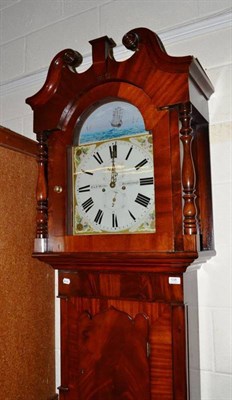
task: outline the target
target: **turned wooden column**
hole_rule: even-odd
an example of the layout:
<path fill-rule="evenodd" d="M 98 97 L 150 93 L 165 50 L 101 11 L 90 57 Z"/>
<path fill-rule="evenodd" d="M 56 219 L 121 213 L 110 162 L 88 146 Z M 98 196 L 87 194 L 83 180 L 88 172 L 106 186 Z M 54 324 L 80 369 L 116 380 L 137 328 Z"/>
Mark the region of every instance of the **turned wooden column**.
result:
<path fill-rule="evenodd" d="M 197 234 L 197 211 L 195 202 L 196 196 L 195 191 L 196 183 L 196 179 L 194 163 L 192 155 L 192 150 L 193 130 L 191 126 L 192 116 L 192 107 L 191 103 L 181 103 L 179 110 L 179 119 L 181 123 L 180 134 L 180 139 L 182 143 L 183 147 L 182 172 L 182 176 L 183 198 L 184 202 L 183 209 L 183 222 L 184 234 Z"/>
<path fill-rule="evenodd" d="M 47 159 L 48 155 L 47 144 L 47 132 L 41 132 L 37 134 L 38 148 L 37 160 L 38 166 L 38 176 L 36 192 L 37 207 L 36 224 L 36 239 L 43 239 L 47 238 L 48 234 L 48 229 L 47 225 L 48 219 L 47 210 L 48 210 L 47 187 Z"/>

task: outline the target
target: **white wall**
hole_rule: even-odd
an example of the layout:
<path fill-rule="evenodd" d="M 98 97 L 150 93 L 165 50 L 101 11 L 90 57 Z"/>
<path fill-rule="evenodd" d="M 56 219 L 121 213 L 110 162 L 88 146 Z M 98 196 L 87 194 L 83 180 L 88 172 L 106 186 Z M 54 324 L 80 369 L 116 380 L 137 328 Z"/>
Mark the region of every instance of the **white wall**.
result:
<path fill-rule="evenodd" d="M 192 54 L 200 60 L 215 87 L 215 92 L 210 101 L 212 182 L 213 188 L 216 256 L 202 266 L 199 270 L 193 269 L 186 274 L 185 285 L 185 296 L 189 304 L 191 391 L 191 400 L 230 400 L 232 396 L 232 329 L 231 314 L 232 302 L 231 211 L 232 197 L 231 193 L 232 181 L 232 148 L 231 79 L 232 27 L 231 0 L 81 0 L 0 0 L 0 74 L 1 78 L 0 91 L 0 124 L 32 138 L 32 113 L 24 100 L 39 90 L 44 82 L 48 65 L 57 52 L 68 47 L 78 50 L 85 56 L 90 54 L 89 40 L 108 34 L 119 44 L 123 35 L 132 28 L 143 26 L 149 28 L 160 35 L 169 54 L 174 55 L 185 55 Z M 59 357 L 59 337 L 57 333 L 57 357 Z M 200 355 L 196 350 L 199 341 Z M 57 376 L 57 384 L 59 380 L 59 370 Z"/>

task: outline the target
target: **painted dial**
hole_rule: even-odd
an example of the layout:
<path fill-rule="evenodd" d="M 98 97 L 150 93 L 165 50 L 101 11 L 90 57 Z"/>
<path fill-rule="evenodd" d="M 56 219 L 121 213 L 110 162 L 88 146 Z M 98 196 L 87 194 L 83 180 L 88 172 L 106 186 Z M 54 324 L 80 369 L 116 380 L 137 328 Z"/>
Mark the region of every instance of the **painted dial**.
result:
<path fill-rule="evenodd" d="M 114 140 L 101 143 L 96 145 L 76 147 L 76 153 L 79 156 L 74 175 L 74 195 L 75 199 L 74 224 L 74 233 L 118 233 L 126 231 L 130 232 L 144 230 L 144 223 L 150 231 L 154 214 L 154 184 L 153 161 L 152 153 L 145 144 L 149 140 L 144 135 L 143 140 L 128 138 Z"/>

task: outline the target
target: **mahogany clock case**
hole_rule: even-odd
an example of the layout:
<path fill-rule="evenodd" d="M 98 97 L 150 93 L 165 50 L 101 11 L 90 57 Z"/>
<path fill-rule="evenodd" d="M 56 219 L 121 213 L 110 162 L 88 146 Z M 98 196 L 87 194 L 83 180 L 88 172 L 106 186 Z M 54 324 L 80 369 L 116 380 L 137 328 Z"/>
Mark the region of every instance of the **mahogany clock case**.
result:
<path fill-rule="evenodd" d="M 167 55 L 156 35 L 147 29 L 139 28 L 135 33 L 138 38 L 137 48 L 132 57 L 123 62 L 117 62 L 113 57 L 112 49 L 115 43 L 106 37 L 90 41 L 93 48 L 93 65 L 83 73 L 77 73 L 74 67 L 80 60 L 79 56 L 71 50 L 65 50 L 57 55 L 51 64 L 46 83 L 39 93 L 27 100 L 34 110 L 34 128 L 40 140 L 41 160 L 44 169 L 47 160 L 41 158 L 48 152 L 48 208 L 43 204 L 43 214 L 40 212 L 38 237 L 46 237 L 49 231 L 48 250 L 52 252 L 75 252 L 78 248 L 78 253 L 106 253 L 108 248 L 110 252 L 130 253 L 153 252 L 175 252 L 206 250 L 213 249 L 212 228 L 212 217 L 210 173 L 209 156 L 207 110 L 207 98 L 212 92 L 211 84 L 198 63 L 193 57 L 172 57 Z M 69 216 L 67 148 L 76 140 L 74 136 L 77 122 L 81 120 L 83 113 L 109 99 L 119 99 L 130 103 L 137 107 L 143 116 L 146 130 L 152 132 L 154 143 L 155 199 L 156 215 L 156 232 L 141 239 L 141 235 L 115 235 L 83 237 L 75 237 L 66 233 Z M 45 192 L 46 178 L 41 175 L 38 197 L 47 199 Z M 182 139 L 183 151 L 181 155 L 179 135 Z M 131 39 L 133 32 L 126 35 Z M 55 191 L 56 187 L 61 188 L 60 192 Z M 201 104 L 200 110 L 195 108 Z M 183 126 L 180 132 L 180 122 Z"/>
<path fill-rule="evenodd" d="M 120 62 L 115 60 L 113 50 L 115 42 L 106 36 L 91 41 L 93 63 L 86 71 L 79 73 L 77 69 L 82 61 L 82 55 L 68 48 L 56 55 L 50 66 L 47 79 L 41 90 L 27 100 L 34 112 L 34 130 L 37 134 L 38 150 L 37 219 L 34 257 L 46 262 L 59 271 L 59 296 L 61 300 L 61 385 L 59 389 L 61 400 L 156 400 L 186 400 L 188 395 L 187 372 L 187 343 L 185 309 L 183 294 L 183 274 L 192 262 L 203 262 L 214 254 L 209 143 L 208 116 L 208 100 L 213 91 L 213 87 L 198 61 L 193 56 L 179 57 L 169 56 L 157 35 L 146 28 L 138 28 L 126 33 L 122 43 L 133 52 L 132 57 Z M 73 194 L 71 149 L 80 143 L 80 134 L 86 119 L 103 105 L 115 101 L 132 105 L 141 113 L 145 130 L 153 137 L 155 230 L 145 233 L 117 232 L 103 233 L 93 232 L 87 235 L 73 234 Z M 82 199 L 83 215 L 89 207 L 85 207 L 88 197 Z M 113 177 L 115 172 L 113 163 L 109 168 Z"/>

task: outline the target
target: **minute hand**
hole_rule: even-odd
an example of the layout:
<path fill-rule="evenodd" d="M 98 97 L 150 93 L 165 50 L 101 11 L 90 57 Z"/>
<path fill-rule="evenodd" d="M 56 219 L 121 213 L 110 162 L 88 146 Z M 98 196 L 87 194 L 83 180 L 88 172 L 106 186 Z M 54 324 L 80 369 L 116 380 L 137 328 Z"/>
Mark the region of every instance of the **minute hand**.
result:
<path fill-rule="evenodd" d="M 118 175 L 116 171 L 114 157 L 113 155 L 112 160 L 111 176 L 110 187 L 113 188 L 114 188 L 116 184 L 117 179 L 117 175 Z"/>

